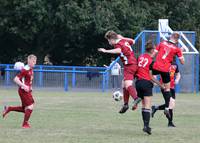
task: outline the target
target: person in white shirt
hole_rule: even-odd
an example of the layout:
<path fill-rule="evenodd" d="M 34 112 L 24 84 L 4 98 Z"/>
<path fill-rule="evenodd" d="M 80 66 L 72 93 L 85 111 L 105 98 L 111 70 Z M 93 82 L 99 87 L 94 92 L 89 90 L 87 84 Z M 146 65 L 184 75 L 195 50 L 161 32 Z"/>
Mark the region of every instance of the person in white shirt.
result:
<path fill-rule="evenodd" d="M 111 78 L 112 88 L 116 88 L 114 89 L 120 88 L 120 80 L 119 80 L 121 72 L 121 67 L 119 63 L 117 62 L 112 66 L 111 71 Z M 114 56 L 113 58 L 112 56 L 110 66 L 112 65 L 115 60 Z M 104 66 L 108 67 L 105 65 L 104 65 Z"/>

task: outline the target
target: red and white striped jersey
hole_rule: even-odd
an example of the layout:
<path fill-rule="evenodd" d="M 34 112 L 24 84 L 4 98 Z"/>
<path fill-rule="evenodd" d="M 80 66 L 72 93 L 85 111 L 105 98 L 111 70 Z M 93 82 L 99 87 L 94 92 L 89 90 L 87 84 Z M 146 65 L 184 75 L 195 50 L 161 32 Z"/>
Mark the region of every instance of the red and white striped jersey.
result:
<path fill-rule="evenodd" d="M 114 45 L 114 48 L 119 48 L 121 49 L 121 53 L 120 56 L 121 60 L 125 66 L 126 65 L 137 64 L 137 61 L 134 55 L 134 53 L 131 46 L 133 43 L 133 41 L 131 40 L 120 39 L 120 40 L 116 42 L 118 43 Z"/>

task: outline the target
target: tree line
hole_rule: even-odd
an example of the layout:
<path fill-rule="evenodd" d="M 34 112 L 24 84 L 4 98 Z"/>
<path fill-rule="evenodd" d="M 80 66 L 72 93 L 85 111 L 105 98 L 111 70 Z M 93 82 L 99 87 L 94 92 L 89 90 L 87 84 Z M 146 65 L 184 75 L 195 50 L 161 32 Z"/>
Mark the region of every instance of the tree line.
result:
<path fill-rule="evenodd" d="M 45 55 L 49 55 L 52 62 L 57 65 L 102 65 L 110 60 L 109 56 L 102 55 L 97 52 L 97 48 L 110 46 L 104 38 L 104 33 L 108 30 L 114 30 L 123 35 L 130 37 L 135 37 L 136 34 L 143 30 L 154 30 L 158 29 L 158 19 L 163 18 L 169 19 L 171 29 L 190 31 L 197 31 L 197 42 L 195 46 L 199 48 L 200 17 L 200 3 L 196 0 L 167 0 L 163 1 L 157 0 L 105 0 L 26 0 L 8 0 L 6 1 L 0 1 L 0 63 L 13 63 L 18 60 L 23 60 L 28 54 L 33 53 L 37 55 L 38 59 L 38 64 L 42 64 Z"/>

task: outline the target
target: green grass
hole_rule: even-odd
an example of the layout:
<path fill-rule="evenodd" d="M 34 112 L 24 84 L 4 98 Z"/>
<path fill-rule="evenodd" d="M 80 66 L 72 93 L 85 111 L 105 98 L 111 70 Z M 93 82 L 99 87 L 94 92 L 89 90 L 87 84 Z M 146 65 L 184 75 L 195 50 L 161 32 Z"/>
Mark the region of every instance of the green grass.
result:
<path fill-rule="evenodd" d="M 34 93 L 36 103 L 35 108 L 30 121 L 32 128 L 30 129 L 22 129 L 21 125 L 23 118 L 23 114 L 14 112 L 9 113 L 6 119 L 0 119 L 0 143 L 170 143 L 174 142 L 179 143 L 196 143 L 200 141 L 200 96 L 189 94 L 182 94 L 178 95 L 176 105 L 174 121 L 177 127 L 175 128 L 168 128 L 166 119 L 162 112 L 157 112 L 152 120 L 151 118 L 152 136 L 147 135 L 142 132 L 143 124 L 141 116 L 141 110 L 133 111 L 129 110 L 125 115 L 120 115 L 118 112 L 123 102 L 115 102 L 111 97 L 111 93 L 90 93 L 82 92 L 84 93 L 76 92 L 36 91 Z M 0 98 L 1 106 L 3 109 L 3 104 L 16 105 L 20 104 L 16 90 L 0 89 Z M 154 104 L 162 103 L 162 95 L 154 95 L 153 100 Z"/>

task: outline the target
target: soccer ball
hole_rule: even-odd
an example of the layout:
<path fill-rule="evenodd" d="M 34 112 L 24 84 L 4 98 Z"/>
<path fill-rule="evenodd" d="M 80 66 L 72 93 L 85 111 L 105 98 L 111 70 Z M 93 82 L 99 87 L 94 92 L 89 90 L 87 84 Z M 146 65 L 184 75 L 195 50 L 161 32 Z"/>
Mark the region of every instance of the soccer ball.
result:
<path fill-rule="evenodd" d="M 112 96 L 115 101 L 119 101 L 122 100 L 123 96 L 121 92 L 120 91 L 116 91 L 112 93 L 114 94 Z"/>
<path fill-rule="evenodd" d="M 20 62 L 16 62 L 14 65 L 14 69 L 18 70 L 22 70 L 20 69 L 24 68 L 24 63 Z"/>

